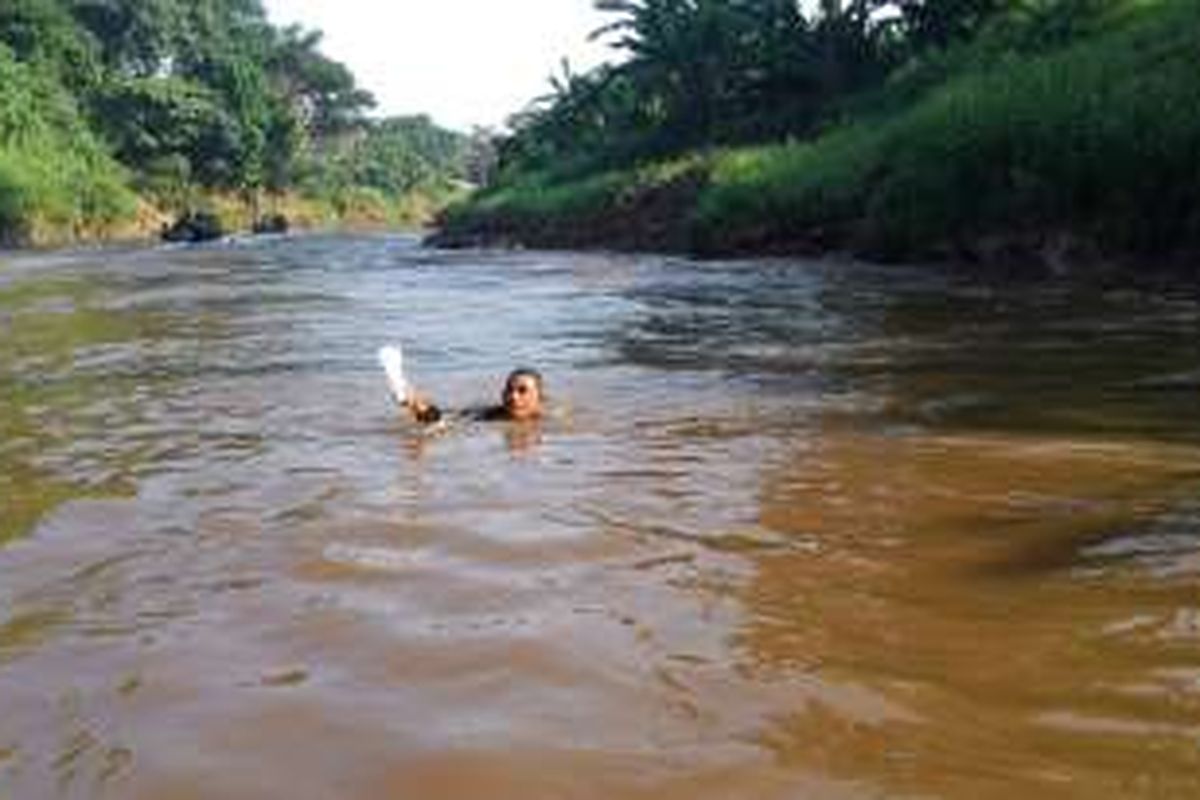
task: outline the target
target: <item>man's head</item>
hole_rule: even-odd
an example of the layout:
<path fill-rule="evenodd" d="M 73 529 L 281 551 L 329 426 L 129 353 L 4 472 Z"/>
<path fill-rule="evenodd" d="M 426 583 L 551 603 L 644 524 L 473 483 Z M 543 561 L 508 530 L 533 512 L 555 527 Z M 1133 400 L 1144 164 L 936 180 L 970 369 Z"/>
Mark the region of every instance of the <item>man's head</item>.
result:
<path fill-rule="evenodd" d="M 522 367 L 514 370 L 507 377 L 502 394 L 502 404 L 509 418 L 516 420 L 527 420 L 539 417 L 542 413 L 543 391 L 542 375 L 534 369 Z"/>

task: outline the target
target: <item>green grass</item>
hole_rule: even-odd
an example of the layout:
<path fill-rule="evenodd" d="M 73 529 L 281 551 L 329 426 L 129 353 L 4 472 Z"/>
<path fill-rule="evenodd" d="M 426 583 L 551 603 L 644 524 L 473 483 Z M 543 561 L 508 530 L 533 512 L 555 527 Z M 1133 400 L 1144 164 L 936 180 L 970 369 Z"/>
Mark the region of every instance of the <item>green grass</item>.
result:
<path fill-rule="evenodd" d="M 704 226 L 735 226 L 766 221 L 782 235 L 819 226 L 852 225 L 885 249 L 906 252 L 934 243 L 997 232 L 1069 229 L 1097 238 L 1114 247 L 1148 250 L 1194 237 L 1200 175 L 1200 106 L 1194 80 L 1200 72 L 1200 14 L 1193 0 L 1163 6 L 1159 13 L 1055 54 L 1022 60 L 1006 59 L 995 69 L 952 80 L 894 116 L 841 127 L 814 141 L 727 153 L 719 162 L 698 213 Z"/>
<path fill-rule="evenodd" d="M 557 226 L 586 223 L 590 218 L 623 208 L 652 189 L 666 185 L 692 171 L 705 168 L 706 158 L 701 156 L 688 157 L 646 165 L 633 169 L 608 171 L 582 178 L 563 181 L 553 173 L 529 173 L 450 205 L 442 216 L 443 225 L 448 228 L 472 226 L 480 222 L 498 219 L 507 227 L 524 231 L 553 229 Z"/>
<path fill-rule="evenodd" d="M 1200 17 L 1194 3 L 1186 2 L 1192 15 L 1170 14 L 1056 55 L 1011 65 L 997 71 L 950 84 L 888 127 L 883 146 L 890 157 L 865 211 L 881 235 L 902 245 L 947 235 L 1027 227 L 1069 226 L 1108 240 L 1115 245 L 1140 249 L 1187 236 L 1188 215 L 1195 202 L 1200 171 L 1200 104 L 1194 78 L 1200 71 Z"/>
<path fill-rule="evenodd" d="M 46 77 L 14 59 L 8 50 L 0 45 L 0 241 L 21 242 L 39 228 L 51 227 L 73 230 L 108 225 L 133 214 L 136 200 L 127 184 L 126 175 L 87 128 L 68 95 Z"/>
<path fill-rule="evenodd" d="M 701 197 L 697 212 L 698 228 L 716 226 L 737 228 L 767 223 L 797 232 L 817 226 L 836 225 L 853 218 L 868 199 L 867 194 L 872 174 L 879 169 L 883 159 L 883 141 L 878 131 L 855 125 L 839 129 L 814 142 L 785 144 L 725 151 L 714 162 L 707 191 Z"/>
<path fill-rule="evenodd" d="M 516 217 L 544 217 L 548 215 L 569 216 L 602 208 L 614 203 L 621 189 L 631 184 L 635 178 L 632 173 L 613 172 L 595 175 L 576 181 L 556 184 L 540 173 L 526 176 L 493 192 L 484 194 L 472 205 L 483 212 L 500 211 Z"/>
<path fill-rule="evenodd" d="M 709 178 L 694 207 L 679 209 L 679 221 L 700 249 L 747 242 L 802 240 L 815 234 L 874 252 L 914 257 L 955 243 L 993 235 L 1070 233 L 1114 250 L 1151 254 L 1200 245 L 1200 61 L 1200 1 L 1164 0 L 1110 21 L 1076 43 L 1036 55 L 997 52 L 994 38 L 979 45 L 988 49 L 989 69 L 972 60 L 972 69 L 919 92 L 898 89 L 909 101 L 882 105 L 811 140 L 728 150 L 689 164 L 706 163 Z M 571 218 L 619 207 L 624 193 L 642 191 L 666 181 L 666 166 L 607 173 L 560 184 L 543 175 L 528 175 L 478 197 L 457 210 L 450 223 L 490 218 Z"/>

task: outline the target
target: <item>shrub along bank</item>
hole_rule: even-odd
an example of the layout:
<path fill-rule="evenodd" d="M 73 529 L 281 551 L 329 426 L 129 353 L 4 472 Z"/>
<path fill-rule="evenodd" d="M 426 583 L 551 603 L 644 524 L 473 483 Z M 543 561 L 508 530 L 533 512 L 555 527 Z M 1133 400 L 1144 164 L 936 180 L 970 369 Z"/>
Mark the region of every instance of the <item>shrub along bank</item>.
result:
<path fill-rule="evenodd" d="M 89 229 L 100 230 L 132 217 L 136 210 L 136 197 L 127 187 L 127 173 L 112 159 L 81 118 L 70 95 L 17 60 L 8 48 L 0 44 L 0 244 L 10 244 L 38 237 L 53 229 L 83 233 Z"/>
<path fill-rule="evenodd" d="M 469 136 L 442 129 L 425 116 L 372 119 L 365 115 L 374 102 L 345 66 L 320 52 L 320 32 L 272 25 L 260 0 L 3 0 L 0 4 L 0 245 L 51 244 L 83 238 L 155 233 L 170 220 L 220 220 L 226 229 L 279 228 L 277 214 L 295 212 L 290 222 L 398 224 L 418 218 L 469 177 Z"/>
<path fill-rule="evenodd" d="M 1051 269 L 1120 257 L 1142 263 L 1180 262 L 1200 251 L 1200 101 L 1194 77 L 1200 73 L 1200 3 L 1182 0 L 1153 6 L 1063 48 L 1031 57 L 1008 57 L 953 74 L 909 100 L 897 100 L 909 87 L 886 88 L 849 119 L 806 141 L 723 149 L 656 165 L 564 180 L 547 173 L 523 174 L 451 210 L 445 217 L 442 242 L 503 238 L 534 246 L 592 246 L 685 249 L 698 253 L 850 251 L 880 260 L 938 258 L 1037 264 Z"/>

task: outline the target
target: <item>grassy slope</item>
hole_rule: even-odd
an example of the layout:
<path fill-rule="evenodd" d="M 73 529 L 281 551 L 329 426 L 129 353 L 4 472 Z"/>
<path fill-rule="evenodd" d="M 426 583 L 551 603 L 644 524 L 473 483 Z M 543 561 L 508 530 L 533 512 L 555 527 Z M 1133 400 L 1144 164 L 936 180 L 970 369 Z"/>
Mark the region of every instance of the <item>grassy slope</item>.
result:
<path fill-rule="evenodd" d="M 88 129 L 67 94 L 14 59 L 6 48 L 0 46 L 0 242 L 14 242 L 37 238 L 44 230 L 63 229 L 80 233 L 113 225 L 133 217 L 137 209 L 134 195 L 127 187 L 125 174 Z"/>
<path fill-rule="evenodd" d="M 950 80 L 889 115 L 842 125 L 813 141 L 734 150 L 683 163 L 700 175 L 692 192 L 677 192 L 672 239 L 700 252 L 850 248 L 878 257 L 911 258 L 939 255 L 989 257 L 1008 247 L 1021 256 L 1065 241 L 1088 244 L 1087 250 L 1146 256 L 1194 250 L 1200 243 L 1200 99 L 1194 77 L 1200 73 L 1200 5 L 1194 0 L 1177 0 L 1152 7 L 1118 28 L 1044 57 L 1006 60 Z M 587 243 L 617 246 L 627 243 L 588 236 L 587 229 L 610 230 L 616 227 L 604 217 L 639 208 L 638 196 L 658 191 L 681 175 L 679 163 L 555 184 L 538 175 L 483 195 L 448 217 L 449 233 L 503 233 L 531 244 Z"/>

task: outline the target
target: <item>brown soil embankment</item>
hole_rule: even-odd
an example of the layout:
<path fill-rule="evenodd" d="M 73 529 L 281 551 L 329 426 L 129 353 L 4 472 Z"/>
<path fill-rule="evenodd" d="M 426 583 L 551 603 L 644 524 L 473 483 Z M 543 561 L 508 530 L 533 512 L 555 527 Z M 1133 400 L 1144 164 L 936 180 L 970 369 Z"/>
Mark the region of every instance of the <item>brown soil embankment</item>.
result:
<path fill-rule="evenodd" d="M 1168 248 L 1156 253 L 1118 251 L 1104 247 L 1085 235 L 1066 229 L 1030 229 L 980 235 L 967 235 L 899 248 L 877 236 L 864 221 L 835 225 L 800 227 L 781 219 L 765 219 L 750 225 L 704 225 L 697 222 L 695 210 L 708 176 L 696 169 L 670 181 L 627 193 L 610 205 L 561 214 L 533 215 L 502 210 L 466 213 L 442 218 L 428 245 L 447 248 L 486 247 L 636 251 L 684 254 L 702 258 L 756 256 L 815 256 L 841 255 L 879 263 L 930 263 L 1009 276 L 1060 276 L 1085 272 L 1104 279 L 1165 274 L 1200 277 L 1200 254 L 1187 247 Z"/>

